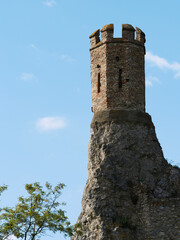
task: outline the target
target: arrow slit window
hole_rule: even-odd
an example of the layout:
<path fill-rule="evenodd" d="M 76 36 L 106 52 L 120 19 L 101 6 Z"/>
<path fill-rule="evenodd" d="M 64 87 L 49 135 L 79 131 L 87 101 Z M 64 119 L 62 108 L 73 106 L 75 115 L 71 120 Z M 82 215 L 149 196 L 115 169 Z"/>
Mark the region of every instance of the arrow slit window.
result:
<path fill-rule="evenodd" d="M 119 88 L 122 88 L 122 69 L 119 69 L 119 73 L 118 84 Z"/>
<path fill-rule="evenodd" d="M 98 72 L 98 93 L 100 93 L 101 89 L 101 79 L 100 72 Z"/>

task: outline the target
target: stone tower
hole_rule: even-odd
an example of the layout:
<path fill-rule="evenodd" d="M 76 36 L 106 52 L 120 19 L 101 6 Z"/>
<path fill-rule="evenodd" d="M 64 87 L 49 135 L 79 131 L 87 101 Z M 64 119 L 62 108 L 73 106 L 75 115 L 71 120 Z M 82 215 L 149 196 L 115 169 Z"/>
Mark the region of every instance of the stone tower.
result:
<path fill-rule="evenodd" d="M 93 112 L 95 113 L 104 110 L 134 110 L 145 111 L 145 84 L 144 61 L 145 49 L 144 45 L 145 41 L 145 34 L 138 28 L 136 28 L 136 40 L 135 37 L 135 29 L 131 25 L 123 24 L 122 29 L 122 38 L 113 38 L 113 24 L 110 24 L 103 27 L 101 31 L 101 42 L 99 37 L 100 31 L 98 30 L 93 33 L 90 37 L 91 45 L 90 54 L 91 52 L 91 72 L 92 94 Z"/>
<path fill-rule="evenodd" d="M 144 62 L 145 49 L 144 45 L 145 41 L 145 34 L 137 27 L 135 40 L 135 30 L 131 25 L 125 24 L 122 25 L 122 38 L 113 38 L 113 25 L 111 24 L 103 27 L 101 31 L 101 40 L 99 29 L 90 35 L 91 46 L 90 50 L 91 54 L 91 70 L 92 100 L 94 116 L 91 125 L 91 135 L 89 143 L 88 172 L 88 178 L 84 192 L 82 202 L 82 210 L 77 222 L 80 223 L 82 235 L 78 236 L 74 235 L 73 239 L 79 240 L 180 240 L 180 168 L 171 166 L 165 159 L 161 147 L 156 136 L 155 129 L 149 114 L 145 112 L 145 85 Z"/>

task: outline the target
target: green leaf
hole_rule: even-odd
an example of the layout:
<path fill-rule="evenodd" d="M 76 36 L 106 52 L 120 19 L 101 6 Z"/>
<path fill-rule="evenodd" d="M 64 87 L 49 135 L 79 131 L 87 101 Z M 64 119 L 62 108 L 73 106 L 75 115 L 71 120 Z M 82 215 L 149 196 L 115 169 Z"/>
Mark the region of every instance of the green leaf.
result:
<path fill-rule="evenodd" d="M 0 214 L 0 237 L 9 234 L 13 235 L 24 240 L 26 239 L 33 240 L 37 240 L 44 236 L 48 229 L 54 233 L 59 232 L 63 232 L 65 236 L 72 236 L 74 232 L 74 228 L 69 222 L 64 210 L 59 207 L 65 205 L 65 203 L 60 201 L 61 191 L 66 186 L 62 183 L 57 184 L 54 189 L 50 183 L 46 182 L 44 191 L 43 188 L 38 182 L 36 182 L 32 184 L 26 184 L 25 188 L 28 194 L 26 198 L 22 196 L 18 198 L 18 202 L 14 208 L 8 208 L 8 207 L 1 209 Z M 4 191 L 7 187 L 3 185 L 0 189 L 0 193 Z"/>

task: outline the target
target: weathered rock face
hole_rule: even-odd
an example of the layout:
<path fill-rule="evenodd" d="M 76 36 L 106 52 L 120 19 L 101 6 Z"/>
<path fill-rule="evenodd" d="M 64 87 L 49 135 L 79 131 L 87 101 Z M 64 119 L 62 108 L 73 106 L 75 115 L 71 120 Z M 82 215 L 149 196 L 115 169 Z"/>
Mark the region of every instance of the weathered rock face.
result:
<path fill-rule="evenodd" d="M 150 116 L 146 113 L 134 111 L 108 111 L 95 114 L 91 126 L 91 134 L 89 146 L 88 178 L 82 201 L 82 211 L 78 220 L 82 225 L 82 236 L 74 236 L 74 239 L 85 240 L 143 240 L 147 239 L 152 240 L 180 240 L 180 169 L 176 167 L 172 167 L 164 158 L 161 147 L 156 136 L 154 127 L 151 120 Z"/>

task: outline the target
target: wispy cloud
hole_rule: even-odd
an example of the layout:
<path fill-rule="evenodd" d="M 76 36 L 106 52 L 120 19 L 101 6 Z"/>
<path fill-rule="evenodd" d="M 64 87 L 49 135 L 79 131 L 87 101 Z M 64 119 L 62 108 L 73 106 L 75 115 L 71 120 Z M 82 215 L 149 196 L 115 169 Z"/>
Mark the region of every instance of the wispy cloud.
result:
<path fill-rule="evenodd" d="M 44 2 L 43 3 L 43 4 L 49 7 L 52 7 L 56 5 L 57 4 L 55 0 L 48 0 Z"/>
<path fill-rule="evenodd" d="M 152 64 L 152 66 L 155 66 L 161 69 L 166 69 L 170 70 L 174 72 L 174 77 L 176 78 L 180 78 L 180 63 L 175 62 L 171 63 L 167 60 L 164 58 L 157 56 L 159 55 L 154 55 L 153 53 L 149 52 L 147 52 L 146 57 L 147 64 L 148 63 Z"/>
<path fill-rule="evenodd" d="M 61 60 L 63 60 L 69 62 L 73 62 L 76 60 L 74 59 L 70 56 L 65 54 L 61 54 L 60 56 Z"/>
<path fill-rule="evenodd" d="M 38 78 L 32 73 L 22 73 L 21 76 L 21 80 L 25 81 L 26 82 L 33 82 L 31 81 L 36 82 L 38 81 Z"/>
<path fill-rule="evenodd" d="M 152 82 L 147 79 L 145 83 L 147 87 L 152 87 L 153 83 L 152 85 Z"/>
<path fill-rule="evenodd" d="M 46 56 L 47 57 L 52 57 L 62 61 L 69 62 L 69 63 L 74 62 L 77 60 L 70 56 L 71 55 L 56 52 L 50 53 L 52 52 L 47 52 L 43 50 L 38 47 L 33 43 L 32 43 L 28 45 L 30 46 L 29 47 L 34 50 L 38 51 L 39 54 L 42 54 Z"/>
<path fill-rule="evenodd" d="M 145 82 L 147 87 L 152 87 L 154 83 L 161 83 L 159 79 L 157 77 L 153 76 L 147 76 L 146 78 L 146 82 Z"/>
<path fill-rule="evenodd" d="M 37 50 L 38 48 L 35 44 L 31 43 L 30 46 L 32 48 Z"/>
<path fill-rule="evenodd" d="M 41 118 L 37 120 L 36 125 L 37 130 L 43 132 L 48 131 L 61 129 L 65 127 L 67 125 L 64 119 L 60 117 L 44 117 L 46 118 Z"/>

